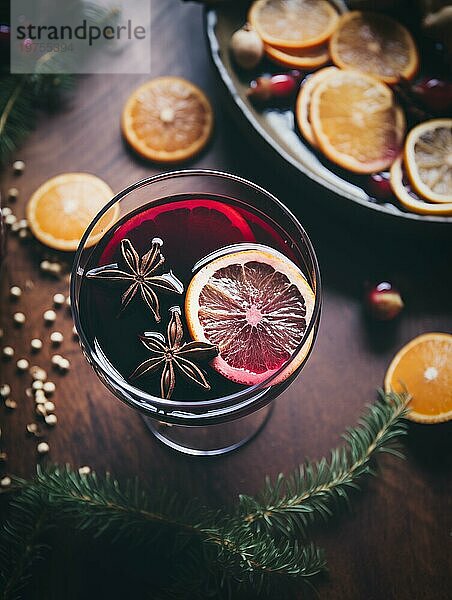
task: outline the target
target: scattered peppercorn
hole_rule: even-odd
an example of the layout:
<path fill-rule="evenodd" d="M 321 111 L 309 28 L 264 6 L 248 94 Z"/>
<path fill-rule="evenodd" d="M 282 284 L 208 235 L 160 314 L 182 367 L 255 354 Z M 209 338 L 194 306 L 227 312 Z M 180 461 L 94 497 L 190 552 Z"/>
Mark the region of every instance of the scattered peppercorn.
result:
<path fill-rule="evenodd" d="M 50 447 L 48 443 L 46 442 L 40 442 L 37 446 L 37 452 L 41 455 L 47 454 L 50 450 Z"/>
<path fill-rule="evenodd" d="M 22 291 L 20 287 L 18 286 L 12 286 L 10 289 L 10 295 L 11 299 L 16 300 L 20 298 L 22 294 Z"/>
<path fill-rule="evenodd" d="M 23 359 L 19 359 L 16 364 L 17 370 L 21 372 L 25 372 L 29 367 L 29 362 L 25 359 L 21 358 Z"/>
<path fill-rule="evenodd" d="M 16 175 L 19 175 L 23 173 L 25 169 L 25 162 L 21 160 L 15 160 L 13 164 L 13 170 Z"/>

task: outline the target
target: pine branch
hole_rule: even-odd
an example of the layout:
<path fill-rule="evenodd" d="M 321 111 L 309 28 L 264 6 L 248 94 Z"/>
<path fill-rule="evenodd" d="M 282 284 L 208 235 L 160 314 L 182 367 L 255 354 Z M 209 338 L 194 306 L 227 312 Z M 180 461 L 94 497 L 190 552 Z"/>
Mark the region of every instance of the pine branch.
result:
<path fill-rule="evenodd" d="M 343 436 L 349 447 L 340 447 L 333 450 L 329 461 L 324 458 L 317 462 L 309 462 L 302 465 L 287 479 L 281 473 L 273 483 L 267 478 L 265 489 L 257 499 L 246 496 L 240 496 L 238 513 L 240 518 L 255 531 L 277 531 L 284 536 L 305 535 L 307 527 L 317 518 L 325 520 L 332 516 L 333 507 L 341 500 L 348 503 L 349 489 L 358 489 L 358 481 L 366 474 L 375 474 L 370 463 L 377 453 L 386 452 L 401 457 L 400 453 L 394 448 L 394 441 L 406 432 L 406 427 L 402 420 L 406 413 L 406 405 L 409 399 L 407 393 L 400 396 L 392 393 L 387 395 L 381 393 L 381 401 L 368 407 L 368 413 L 361 418 L 357 427 L 350 428 Z"/>
<path fill-rule="evenodd" d="M 151 496 L 141 487 L 137 479 L 127 481 L 123 487 L 108 472 L 102 480 L 94 472 L 84 476 L 66 466 L 42 469 L 38 464 L 37 477 L 31 484 L 44 492 L 50 505 L 59 509 L 59 514 L 73 522 L 82 530 L 90 530 L 94 537 L 98 537 L 110 530 L 114 530 L 116 539 L 128 535 L 133 531 L 134 536 L 141 531 L 139 538 L 135 538 L 138 544 L 144 536 L 149 536 L 151 528 L 158 530 L 158 528 L 173 529 L 187 535 L 197 535 L 198 517 L 203 508 L 194 502 L 183 503 L 175 495 L 171 495 L 164 489 L 160 489 Z"/>
<path fill-rule="evenodd" d="M 63 93 L 73 86 L 74 77 L 70 74 L 74 69 L 72 53 L 49 52 L 40 57 L 35 66 L 35 72 L 31 74 L 18 74 L 4 75 L 0 77 L 0 166 L 5 165 L 11 155 L 22 143 L 34 127 L 36 122 L 37 112 L 39 108 L 51 110 L 61 102 Z M 119 9 L 100 6 L 94 3 L 77 0 L 69 8 L 73 11 L 80 11 L 89 25 L 101 26 L 114 24 L 118 17 Z"/>
<path fill-rule="evenodd" d="M 137 544 L 172 531 L 178 548 L 183 547 L 184 542 L 195 541 L 212 546 L 211 561 L 218 564 L 226 575 L 233 578 L 242 570 L 246 575 L 240 582 L 259 586 L 264 584 L 267 576 L 276 575 L 292 578 L 311 577 L 319 571 L 320 553 L 300 547 L 296 544 L 279 544 L 266 534 L 255 534 L 229 516 L 211 511 L 193 502 L 186 504 L 160 490 L 151 498 L 139 485 L 137 479 L 122 486 L 108 474 L 102 481 L 95 474 L 81 475 L 67 467 L 45 470 L 39 469 L 34 486 L 43 493 L 54 512 L 76 525 L 79 530 L 90 530 L 95 537 L 111 532 L 115 540 L 124 537 L 132 538 Z"/>
<path fill-rule="evenodd" d="M 4 164 L 9 156 L 20 144 L 24 140 L 28 133 L 33 128 L 35 121 L 35 113 L 33 103 L 33 94 L 25 87 L 26 77 L 12 75 L 4 77 L 0 80 L 0 164 Z"/>
<path fill-rule="evenodd" d="M 160 536 L 164 540 L 171 558 L 190 556 L 197 568 L 180 573 L 168 587 L 168 597 L 175 597 L 185 588 L 183 599 L 209 597 L 205 590 L 220 589 L 223 597 L 236 597 L 237 589 L 252 587 L 258 597 L 273 593 L 274 587 L 281 598 L 282 582 L 304 583 L 325 569 L 324 553 L 310 542 L 303 543 L 307 527 L 318 518 L 329 518 L 340 500 L 348 501 L 348 493 L 364 475 L 373 473 L 371 462 L 378 452 L 388 452 L 400 456 L 394 448 L 395 439 L 406 432 L 402 422 L 408 397 L 391 394 L 382 396 L 381 401 L 371 406 L 357 427 L 349 429 L 344 436 L 348 446 L 334 450 L 329 461 L 325 459 L 304 465 L 288 478 L 280 475 L 273 485 L 269 480 L 259 498 L 240 497 L 239 506 L 234 512 L 212 511 L 195 502 L 187 504 L 163 490 L 154 490 L 151 495 L 134 480 L 121 485 L 108 474 L 102 479 L 93 474 L 81 475 L 68 467 L 38 468 L 36 479 L 30 483 L 16 482 L 22 489 L 13 512 L 15 527 L 6 525 L 6 534 L 16 539 L 15 560 L 17 567 L 12 576 L 7 575 L 5 581 L 12 581 L 8 588 L 15 589 L 30 562 L 36 538 L 42 524 L 30 518 L 44 505 L 55 518 L 63 520 L 64 525 L 87 531 L 94 537 L 108 535 L 114 540 L 124 539 L 130 544 L 148 544 Z M 19 522 L 25 530 L 17 529 Z"/>
<path fill-rule="evenodd" d="M 49 528 L 47 509 L 34 489 L 25 488 L 18 497 L 10 503 L 10 516 L 3 525 L 0 547 L 0 593 L 2 600 L 14 600 L 20 598 L 23 589 L 29 580 L 32 566 L 39 560 L 43 558 L 48 548 L 40 542 L 41 537 Z"/>

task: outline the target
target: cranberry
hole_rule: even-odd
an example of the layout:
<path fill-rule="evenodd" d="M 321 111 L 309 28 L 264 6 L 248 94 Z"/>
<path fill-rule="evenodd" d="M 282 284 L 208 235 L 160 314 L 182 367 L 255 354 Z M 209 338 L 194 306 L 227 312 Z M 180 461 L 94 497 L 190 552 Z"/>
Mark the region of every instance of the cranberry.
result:
<path fill-rule="evenodd" d="M 426 78 L 413 88 L 413 89 L 417 96 L 425 107 L 436 113 L 444 113 L 452 111 L 452 83 L 447 81 L 436 78 Z"/>
<path fill-rule="evenodd" d="M 370 314 L 376 319 L 384 321 L 393 319 L 400 313 L 404 306 L 403 301 L 399 292 L 390 282 L 382 282 L 368 289 L 365 300 L 367 308 Z"/>
<path fill-rule="evenodd" d="M 270 76 L 262 76 L 251 82 L 247 93 L 249 98 L 258 102 L 266 102 L 272 100 L 287 100 L 292 98 L 298 89 L 299 83 L 301 79 L 301 72 L 294 70 L 287 73 L 277 74 Z"/>
<path fill-rule="evenodd" d="M 392 191 L 390 183 L 390 176 L 389 172 L 381 172 L 375 173 L 369 176 L 368 187 L 369 192 L 376 198 L 384 200 L 392 197 Z"/>

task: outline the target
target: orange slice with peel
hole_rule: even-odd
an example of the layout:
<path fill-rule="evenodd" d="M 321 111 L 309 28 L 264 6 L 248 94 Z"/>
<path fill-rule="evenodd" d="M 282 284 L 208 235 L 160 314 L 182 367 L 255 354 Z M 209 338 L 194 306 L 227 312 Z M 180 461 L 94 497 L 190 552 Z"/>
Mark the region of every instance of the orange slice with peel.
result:
<path fill-rule="evenodd" d="M 391 167 L 390 172 L 390 185 L 396 197 L 405 208 L 412 212 L 428 215 L 452 215 L 452 202 L 446 203 L 431 203 L 426 201 L 412 190 L 408 184 L 402 157 L 400 156 L 395 161 Z"/>
<path fill-rule="evenodd" d="M 403 111 L 395 105 L 392 91 L 388 86 L 372 77 L 356 71 L 339 69 L 317 84 L 312 93 L 309 111 L 309 119 L 319 147 L 328 158 L 342 167 L 357 173 L 370 173 L 385 170 L 399 154 L 405 130 L 405 121 Z"/>
<path fill-rule="evenodd" d="M 178 77 L 160 77 L 148 81 L 133 92 L 126 102 L 122 115 L 122 131 L 125 138 L 134 150 L 146 159 L 163 163 L 184 161 L 199 153 L 209 140 L 213 127 L 213 112 L 210 102 L 200 88 L 185 79 Z"/>
<path fill-rule="evenodd" d="M 327 0 L 257 0 L 251 6 L 248 16 L 248 20 L 252 26 L 259 34 L 266 44 L 284 49 L 312 47 L 326 42 L 334 30 L 338 21 L 338 13 Z"/>
<path fill-rule="evenodd" d="M 49 179 L 34 192 L 27 205 L 26 214 L 31 231 L 39 241 L 52 248 L 65 251 L 75 251 L 86 229 L 96 215 L 112 198 L 114 194 L 110 187 L 101 179 L 91 174 L 85 173 L 65 173 Z M 119 205 L 114 205 L 100 219 L 93 230 L 87 242 L 87 247 L 94 245 L 119 217 Z"/>
<path fill-rule="evenodd" d="M 406 139 L 405 146 L 404 161 L 410 181 L 415 189 L 422 197 L 431 202 L 442 203 L 452 203 L 452 118 L 447 119 L 435 119 L 419 124 L 410 131 Z"/>
<path fill-rule="evenodd" d="M 292 68 L 297 68 L 309 70 L 319 68 L 328 63 L 330 59 L 329 48 L 325 45 L 317 46 L 312 48 L 292 49 L 282 49 L 269 45 L 265 45 L 265 53 L 270 60 L 282 66 Z"/>
<path fill-rule="evenodd" d="M 393 359 L 386 373 L 384 384 L 386 392 L 393 391 L 399 393 L 406 391 L 412 396 L 408 406 L 409 410 L 408 418 L 419 423 L 435 423 L 447 421 L 452 419 L 452 335 L 445 333 L 428 333 L 416 337 L 402 348 Z"/>
<path fill-rule="evenodd" d="M 330 40 L 330 49 L 332 60 L 337 67 L 355 69 L 373 76 L 389 84 L 395 83 L 402 77 L 410 79 L 416 74 L 419 64 L 418 52 L 412 36 L 406 28 L 390 17 L 379 13 L 352 11 L 341 16 L 337 27 Z"/>
<path fill-rule="evenodd" d="M 295 113 L 298 126 L 302 134 L 312 146 L 316 147 L 317 143 L 315 137 L 309 118 L 309 110 L 312 93 L 317 84 L 321 82 L 332 73 L 338 70 L 336 67 L 326 67 L 308 76 L 302 84 L 297 99 L 295 109 Z"/>
<path fill-rule="evenodd" d="M 215 343 L 219 348 L 219 354 L 210 365 L 228 379 L 244 385 L 252 385 L 263 382 L 273 375 L 295 355 L 293 359 L 272 383 L 278 383 L 286 379 L 299 367 L 309 351 L 313 337 L 312 333 L 297 353 L 312 317 L 316 296 L 299 268 L 285 256 L 271 248 L 257 244 L 239 244 L 228 249 L 227 253 L 207 262 L 197 271 L 189 285 L 186 295 L 185 312 L 187 325 L 193 339 Z"/>

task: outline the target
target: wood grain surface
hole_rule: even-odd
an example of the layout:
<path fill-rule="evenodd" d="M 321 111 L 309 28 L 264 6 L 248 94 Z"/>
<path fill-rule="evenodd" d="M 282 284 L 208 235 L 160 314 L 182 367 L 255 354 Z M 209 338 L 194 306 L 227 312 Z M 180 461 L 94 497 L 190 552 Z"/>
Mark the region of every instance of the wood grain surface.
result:
<path fill-rule="evenodd" d="M 356 223 L 333 212 L 315 210 L 317 198 L 324 192 L 307 186 L 289 187 L 283 176 L 255 152 L 253 146 L 226 115 L 204 43 L 201 7 L 173 0 L 153 0 L 152 76 L 167 74 L 185 76 L 201 86 L 211 98 L 216 112 L 216 129 L 211 145 L 190 166 L 213 168 L 238 173 L 267 187 L 295 211 L 310 235 L 319 257 L 324 289 L 322 321 L 315 351 L 300 377 L 278 400 L 271 420 L 257 439 L 236 454 L 212 460 L 191 459 L 171 453 L 152 439 L 139 415 L 114 398 L 98 381 L 71 335 L 72 323 L 68 310 L 60 309 L 54 329 L 64 332 L 65 340 L 59 353 L 71 359 L 71 371 L 66 375 L 51 374 L 57 385 L 55 400 L 58 425 L 45 435 L 52 449 L 46 461 L 90 466 L 101 472 L 109 469 L 118 479 L 136 475 L 150 484 L 164 483 L 190 497 L 196 495 L 215 507 L 232 503 L 239 493 L 256 493 L 267 474 L 288 473 L 306 458 L 317 458 L 339 443 L 343 428 L 356 422 L 366 403 L 373 401 L 392 355 L 411 338 L 426 331 L 452 332 L 452 236 L 442 242 L 410 234 L 409 229 L 388 232 L 380 222 Z M 405 443 L 407 461 L 381 457 L 379 477 L 366 483 L 362 493 L 354 495 L 353 508 L 316 532 L 318 543 L 326 548 L 330 572 L 319 584 L 319 598 L 331 600 L 444 600 L 451 597 L 451 427 L 447 426 L 411 427 Z M 116 192 L 140 178 L 163 170 L 137 159 L 122 142 L 119 126 L 120 111 L 128 95 L 146 76 L 81 76 L 69 103 L 55 114 L 43 117 L 17 157 L 26 162 L 26 172 L 19 178 L 6 168 L 2 180 L 3 194 L 12 184 L 20 189 L 20 198 L 11 208 L 22 218 L 27 198 L 45 179 L 65 171 L 90 171 L 105 179 Z M 1 310 L 6 342 L 16 349 L 16 359 L 22 356 L 50 371 L 49 328 L 44 327 L 42 313 L 51 306 L 54 292 L 67 293 L 67 281 L 44 278 L 37 267 L 45 249 L 23 244 L 9 234 L 6 268 L 3 273 Z M 77 568 L 69 550 L 43 564 L 32 595 L 43 600 L 99 598 L 146 597 L 137 580 L 121 571 L 119 557 L 112 559 L 113 570 L 91 555 Z M 29 376 L 15 374 L 14 362 L 1 364 L 1 380 L 10 384 L 19 407 L 13 412 L 1 407 L 2 445 L 9 458 L 2 471 L 30 477 L 36 466 L 36 440 L 26 436 L 25 425 L 33 420 L 33 401 L 25 396 Z M 362 309 L 362 293 L 365 282 L 384 278 L 397 282 L 403 293 L 407 307 L 398 321 L 384 324 L 369 321 Z M 29 341 L 33 336 L 44 339 L 44 351 L 30 358 Z M 22 298 L 15 305 L 8 299 L 8 288 L 14 284 L 25 289 Z M 28 319 L 22 330 L 12 327 L 12 313 L 21 309 Z"/>

